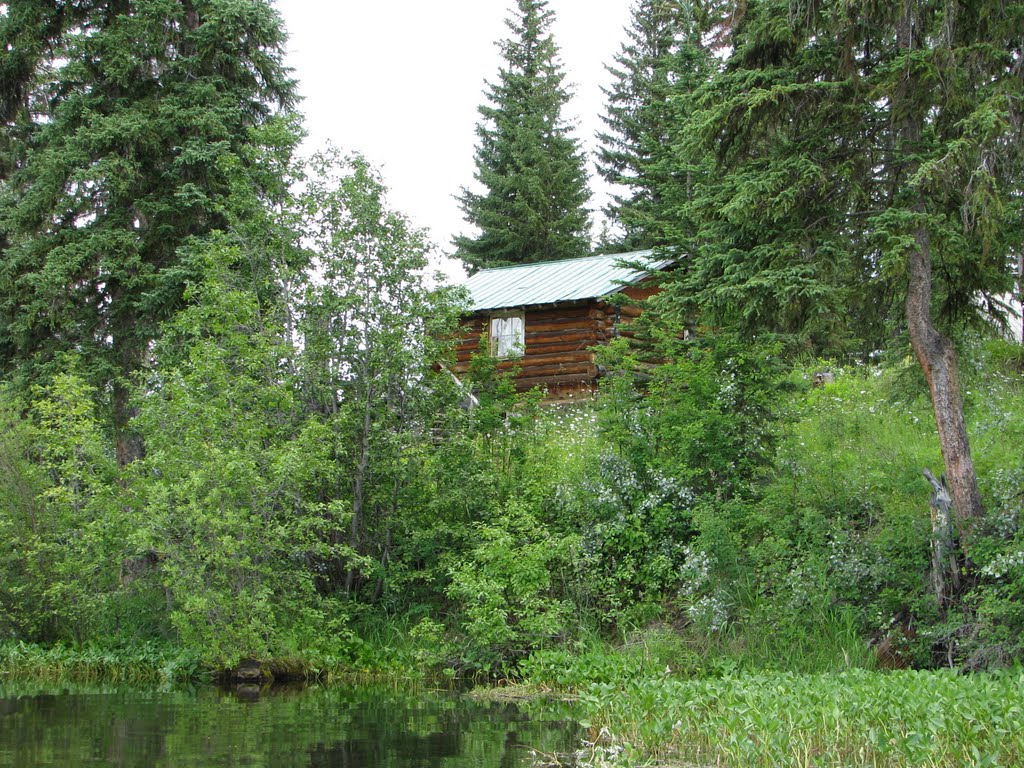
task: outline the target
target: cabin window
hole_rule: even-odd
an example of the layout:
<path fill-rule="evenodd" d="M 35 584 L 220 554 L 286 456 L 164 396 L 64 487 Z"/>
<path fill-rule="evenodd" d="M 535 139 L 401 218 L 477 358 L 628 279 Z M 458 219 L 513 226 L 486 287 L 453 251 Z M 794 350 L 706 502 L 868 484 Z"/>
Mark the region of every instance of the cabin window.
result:
<path fill-rule="evenodd" d="M 519 357 L 524 353 L 525 345 L 525 322 L 523 313 L 516 314 L 506 314 L 490 317 L 490 354 L 499 358 Z"/>

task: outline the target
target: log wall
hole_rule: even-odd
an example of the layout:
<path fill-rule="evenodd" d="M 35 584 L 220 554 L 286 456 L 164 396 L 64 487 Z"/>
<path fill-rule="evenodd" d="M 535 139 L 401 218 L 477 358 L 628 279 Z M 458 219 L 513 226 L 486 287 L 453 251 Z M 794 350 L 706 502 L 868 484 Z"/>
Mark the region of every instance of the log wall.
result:
<path fill-rule="evenodd" d="M 589 396 L 596 388 L 599 375 L 592 348 L 608 340 L 624 330 L 623 326 L 641 313 L 637 307 L 616 308 L 600 298 L 585 301 L 528 307 L 524 309 L 525 350 L 522 357 L 500 362 L 498 370 L 519 369 L 515 382 L 517 390 L 525 391 L 535 386 L 547 386 L 549 400 L 562 400 Z M 482 313 L 465 318 L 462 322 L 462 338 L 457 348 L 457 361 L 453 371 L 459 376 L 468 371 L 470 356 L 481 351 L 481 336 L 486 347 L 490 313 Z M 658 289 L 645 286 L 630 286 L 622 291 L 633 300 L 644 300 Z"/>

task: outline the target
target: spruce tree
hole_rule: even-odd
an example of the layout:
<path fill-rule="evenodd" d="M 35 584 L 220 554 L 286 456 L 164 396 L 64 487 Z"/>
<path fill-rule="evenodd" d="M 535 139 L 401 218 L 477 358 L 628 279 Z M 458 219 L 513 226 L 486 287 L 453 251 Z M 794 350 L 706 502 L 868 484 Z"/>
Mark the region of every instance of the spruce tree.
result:
<path fill-rule="evenodd" d="M 32 382 L 54 370 L 61 355 L 71 351 L 84 360 L 95 386 L 108 394 L 122 462 L 138 456 L 142 447 L 129 435 L 128 377 L 141 366 L 159 325 L 180 307 L 190 268 L 181 246 L 225 225 L 225 203 L 231 187 L 229 168 L 244 160 L 253 130 L 295 99 L 293 84 L 282 64 L 283 29 L 268 0 L 101 0 L 73 4 L 51 0 L 10 0 L 0 21 L 2 131 L 0 144 L 7 157 L 0 167 L 0 232 L 6 240 L 0 272 L 0 372 Z"/>
<path fill-rule="evenodd" d="M 477 237 L 459 236 L 454 241 L 460 257 L 473 269 L 495 266 L 572 258 L 587 254 L 589 218 L 584 206 L 589 198 L 583 155 L 561 113 L 570 95 L 564 86 L 557 47 L 550 31 L 554 15 L 544 0 L 517 0 L 517 11 L 506 22 L 512 35 L 499 44 L 504 61 L 496 82 L 488 85 L 488 102 L 479 108 L 482 119 L 477 125 L 476 178 L 485 191 L 479 194 L 464 188 L 459 199 L 468 222 L 479 230 Z"/>
<path fill-rule="evenodd" d="M 688 100 L 672 138 L 671 156 L 677 170 L 662 177 L 657 191 L 671 203 L 676 229 L 692 228 L 686 269 L 678 272 L 660 302 L 677 313 L 716 327 L 732 327 L 746 334 L 766 331 L 785 335 L 795 344 L 826 354 L 876 348 L 882 343 L 885 318 L 877 311 L 885 307 L 870 280 L 871 270 L 864 240 L 847 232 L 846 212 L 865 208 L 860 183 L 872 161 L 870 133 L 878 129 L 874 123 L 863 123 L 859 108 L 838 92 L 830 99 L 820 82 L 842 85 L 846 79 L 835 57 L 822 56 L 815 45 L 806 51 L 797 43 L 799 26 L 787 26 L 783 35 L 775 22 L 788 14 L 784 2 L 737 6 L 727 40 L 732 48 L 721 69 Z M 679 179 L 703 163 L 690 195 L 679 194 Z M 836 177 L 831 184 L 826 178 L 834 170 Z"/>
<path fill-rule="evenodd" d="M 682 232 L 671 224 L 670 202 L 689 191 L 696 168 L 681 173 L 678 156 L 674 156 L 670 147 L 679 116 L 695 89 L 706 82 L 713 72 L 715 59 L 702 40 L 703 21 L 696 4 L 687 0 L 639 0 L 632 10 L 631 26 L 626 29 L 627 39 L 607 70 L 615 77 L 611 87 L 603 90 L 607 98 L 607 114 L 601 117 L 609 129 L 598 136 L 601 143 L 597 155 L 599 173 L 611 184 L 628 189 L 628 194 L 616 194 L 604 213 L 625 231 L 619 246 L 623 251 L 678 243 Z"/>
<path fill-rule="evenodd" d="M 731 35 L 732 50 L 722 72 L 699 96 L 700 109 L 689 116 L 675 148 L 682 155 L 713 152 L 717 171 L 704 179 L 684 215 L 700 224 L 700 248 L 688 269 L 661 300 L 696 307 L 708 322 L 747 330 L 788 331 L 818 350 L 833 352 L 853 332 L 873 350 L 895 331 L 904 332 L 928 382 L 948 482 L 965 542 L 982 510 L 958 386 L 956 335 L 1011 289 L 1016 254 L 1024 247 L 1018 214 L 1024 178 L 1024 82 L 1021 78 L 1022 4 L 984 1 L 970 5 L 913 0 L 897 4 L 830 1 L 797 8 L 785 0 L 737 3 Z"/>

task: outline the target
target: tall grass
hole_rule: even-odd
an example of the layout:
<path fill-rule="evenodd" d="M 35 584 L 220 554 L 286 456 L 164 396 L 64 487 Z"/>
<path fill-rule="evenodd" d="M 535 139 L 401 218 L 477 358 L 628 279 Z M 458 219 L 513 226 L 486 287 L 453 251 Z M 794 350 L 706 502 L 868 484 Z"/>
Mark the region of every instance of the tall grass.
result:
<path fill-rule="evenodd" d="M 133 648 L 114 650 L 88 646 L 77 648 L 58 646 L 45 647 L 17 642 L 0 644 L 0 682 L 34 683 L 45 685 L 123 686 L 148 688 L 173 686 L 188 683 L 207 683 L 222 679 L 225 670 L 205 665 L 195 656 L 179 649 L 145 645 Z M 308 682 L 357 684 L 388 682 L 405 683 L 426 679 L 427 667 L 417 668 L 408 646 L 397 650 L 384 646 L 378 654 L 356 660 L 323 656 L 277 658 L 265 661 L 266 668 L 277 681 L 304 680 Z"/>
<path fill-rule="evenodd" d="M 874 669 L 876 655 L 862 635 L 854 609 L 843 606 L 816 606 L 802 625 L 785 631 L 774 630 L 762 623 L 734 624 L 727 626 L 710 654 L 709 665 L 711 669 L 754 671 L 776 671 L 815 674 L 853 669 Z"/>
<path fill-rule="evenodd" d="M 17 642 L 0 644 L 0 676 L 5 680 L 32 680 L 45 683 L 118 684 L 151 686 L 172 684 L 204 678 L 203 671 L 194 658 L 178 651 L 147 645 L 127 650 L 114 650 L 92 647 L 72 649 L 64 646 L 45 647 Z"/>

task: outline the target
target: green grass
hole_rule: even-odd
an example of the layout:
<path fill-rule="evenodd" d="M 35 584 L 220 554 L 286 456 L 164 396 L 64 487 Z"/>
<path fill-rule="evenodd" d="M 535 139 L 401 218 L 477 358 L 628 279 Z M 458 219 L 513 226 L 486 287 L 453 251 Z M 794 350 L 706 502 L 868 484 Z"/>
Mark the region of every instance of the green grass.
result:
<path fill-rule="evenodd" d="M 931 768 L 959 768 L 963 766 L 1015 766 L 1024 763 L 1024 675 L 1018 671 L 962 677 L 952 673 L 905 671 L 888 674 L 852 670 L 832 675 L 765 674 L 697 680 L 657 679 L 636 680 L 624 685 L 594 684 L 579 699 L 587 712 L 585 722 L 595 743 L 585 754 L 592 766 L 608 764 L 608 756 L 621 751 L 635 765 L 647 760 L 701 765 L 785 767 L 924 766 Z"/>
<path fill-rule="evenodd" d="M 45 647 L 17 642 L 11 642 L 0 645 L 0 676 L 4 681 L 31 680 L 45 683 L 118 684 L 152 686 L 172 684 L 202 678 L 202 671 L 194 659 L 170 649 L 147 645 L 129 650 L 115 650 L 92 647 L 72 648 L 61 646 Z"/>
<path fill-rule="evenodd" d="M 782 632 L 762 622 L 730 623 L 721 632 L 710 634 L 690 629 L 679 630 L 665 624 L 654 624 L 643 630 L 628 633 L 621 642 L 612 643 L 593 633 L 568 645 L 536 651 L 520 664 L 519 671 L 524 682 L 552 691 L 572 693 L 584 690 L 592 683 L 626 684 L 631 680 L 665 676 L 680 678 L 702 678 L 761 672 L 784 672 L 811 674 L 875 668 L 875 652 L 858 631 L 853 610 L 838 607 L 829 607 L 810 612 L 805 625 Z"/>

